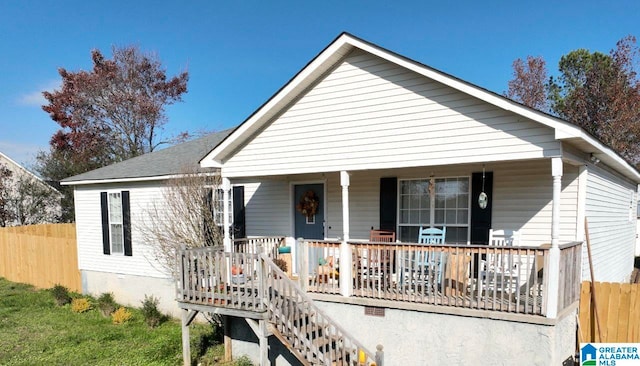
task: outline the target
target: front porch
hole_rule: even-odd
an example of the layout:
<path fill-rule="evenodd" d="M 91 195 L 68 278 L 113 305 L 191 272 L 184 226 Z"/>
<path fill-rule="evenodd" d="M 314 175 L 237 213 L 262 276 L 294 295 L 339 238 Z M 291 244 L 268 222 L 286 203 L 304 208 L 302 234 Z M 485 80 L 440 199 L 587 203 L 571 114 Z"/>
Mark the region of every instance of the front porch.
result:
<path fill-rule="evenodd" d="M 579 298 L 581 243 L 567 243 L 560 246 L 559 292 L 555 301 L 550 301 L 549 271 L 545 271 L 549 258 L 549 247 L 502 247 L 475 245 L 353 242 L 298 240 L 298 272 L 290 277 L 273 262 L 280 256 L 277 249 L 286 243 L 284 236 L 233 240 L 232 251 L 226 251 L 221 246 L 184 250 L 180 254 L 180 279 L 177 283 L 177 302 L 183 310 L 183 335 L 188 356 L 188 326 L 198 312 L 208 312 L 244 320 L 259 340 L 260 364 L 267 364 L 269 351 L 268 338 L 273 335 L 303 364 L 343 364 L 381 365 L 384 359 L 382 347 L 378 345 L 378 352 L 372 351 L 374 345 L 359 341 L 364 323 L 358 323 L 357 330 L 341 313 L 350 310 L 349 306 L 363 306 L 375 315 L 378 310 L 406 318 L 416 316 L 415 321 L 431 314 L 437 317 L 452 315 L 449 321 L 471 327 L 481 324 L 487 330 L 505 325 L 487 323 L 491 318 L 508 325 L 518 333 L 521 328 L 537 334 L 557 333 L 553 325 L 560 324 L 566 329 L 566 320 Z M 487 273 L 485 266 L 487 259 L 499 255 L 519 264 L 519 279 L 513 282 Z M 428 254 L 442 254 L 442 270 L 412 267 L 406 259 Z M 336 257 L 335 265 L 331 268 L 326 258 Z M 346 243 L 350 255 L 340 255 Z M 415 315 L 397 315 L 406 310 Z M 554 303 L 558 306 L 550 311 L 549 306 Z"/>
<path fill-rule="evenodd" d="M 340 256 L 345 242 L 325 240 L 298 240 L 297 261 L 298 269 L 292 277 L 302 292 L 327 295 L 337 302 L 348 302 L 348 297 L 384 301 L 385 306 L 407 303 L 431 305 L 438 307 L 463 309 L 479 311 L 477 315 L 483 317 L 486 311 L 548 317 L 552 314 L 558 314 L 579 300 L 580 269 L 582 245 L 578 242 L 560 244 L 560 267 L 558 273 L 550 274 L 548 268 L 550 246 L 528 247 L 499 247 L 483 245 L 396 243 L 381 243 L 358 241 L 346 241 L 348 256 Z M 265 312 L 267 306 L 261 297 L 269 288 L 269 278 L 262 272 L 258 252 L 263 251 L 273 260 L 279 256 L 277 248 L 284 245 L 285 238 L 272 237 L 234 240 L 232 253 L 216 247 L 187 250 L 182 252 L 181 280 L 178 284 L 178 301 L 216 307 L 232 308 L 238 311 Z M 506 274 L 488 271 L 486 267 L 487 258 L 498 256 L 517 267 L 517 276 L 508 279 Z M 556 297 L 557 308 L 549 310 L 549 280 L 555 277 L 559 282 Z M 436 266 L 422 266 L 411 258 L 423 258 L 428 256 L 443 258 Z M 328 258 L 334 258 L 332 267 Z"/>

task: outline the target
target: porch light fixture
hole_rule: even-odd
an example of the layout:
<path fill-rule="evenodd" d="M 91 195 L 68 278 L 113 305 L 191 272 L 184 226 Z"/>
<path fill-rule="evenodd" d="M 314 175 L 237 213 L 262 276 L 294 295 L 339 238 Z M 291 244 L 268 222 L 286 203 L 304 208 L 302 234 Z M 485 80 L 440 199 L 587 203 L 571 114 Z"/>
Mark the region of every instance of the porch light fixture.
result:
<path fill-rule="evenodd" d="M 595 165 L 597 165 L 600 161 L 600 159 L 596 157 L 592 152 L 590 155 L 590 161 Z"/>

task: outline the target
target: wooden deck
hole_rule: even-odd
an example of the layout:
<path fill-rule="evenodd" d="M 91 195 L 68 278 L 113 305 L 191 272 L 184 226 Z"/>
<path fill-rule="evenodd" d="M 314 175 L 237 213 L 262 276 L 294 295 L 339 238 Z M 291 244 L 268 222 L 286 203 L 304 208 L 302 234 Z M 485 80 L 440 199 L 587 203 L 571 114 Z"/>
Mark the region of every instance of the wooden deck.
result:
<path fill-rule="evenodd" d="M 188 338 L 188 326 L 198 312 L 206 312 L 259 320 L 252 328 L 260 340 L 262 357 L 266 360 L 266 338 L 270 335 L 276 335 L 303 364 L 350 365 L 352 361 L 364 357 L 367 365 L 373 363 L 376 356 L 356 340 L 316 306 L 312 299 L 275 264 L 268 255 L 261 250 L 257 253 L 229 253 L 216 248 L 201 248 L 181 251 L 180 256 L 181 271 L 177 289 L 177 299 L 179 306 L 187 312 L 183 318 L 183 353 L 189 353 Z"/>
<path fill-rule="evenodd" d="M 390 301 L 426 304 L 440 306 L 544 316 L 546 309 L 545 292 L 547 279 L 544 271 L 548 249 L 536 247 L 495 248 L 483 246 L 437 245 L 421 246 L 410 244 L 368 243 L 350 242 L 352 253 L 352 266 L 351 297 Z M 265 312 L 269 303 L 264 282 L 259 255 L 250 251 L 237 253 L 225 253 L 218 250 L 214 257 L 210 248 L 190 250 L 183 258 L 184 278 L 178 285 L 177 301 L 185 304 L 213 306 L 238 311 Z M 301 275 L 298 284 L 302 290 L 311 293 L 341 296 L 340 279 L 339 242 L 325 241 L 308 241 L 301 248 L 323 258 L 337 258 L 330 267 L 325 261 L 315 266 L 306 263 L 308 276 Z M 580 260 L 581 248 L 580 243 L 571 243 L 561 247 L 561 274 L 559 312 L 579 299 Z M 514 263 L 515 275 L 487 271 L 482 262 L 487 258 L 499 255 Z M 436 266 L 419 266 L 414 258 L 443 258 Z M 309 262 L 318 263 L 317 259 L 307 255 Z M 269 249 L 270 257 L 277 255 L 277 251 Z M 268 243 L 276 243 L 271 238 Z"/>

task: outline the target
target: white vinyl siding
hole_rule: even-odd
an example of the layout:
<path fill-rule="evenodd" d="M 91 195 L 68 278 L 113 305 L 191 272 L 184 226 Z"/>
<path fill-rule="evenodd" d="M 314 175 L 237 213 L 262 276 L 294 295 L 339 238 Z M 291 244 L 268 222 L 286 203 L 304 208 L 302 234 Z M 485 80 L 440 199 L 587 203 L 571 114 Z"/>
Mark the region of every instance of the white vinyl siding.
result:
<path fill-rule="evenodd" d="M 163 203 L 162 190 L 165 185 L 161 182 L 150 182 L 146 183 L 136 183 L 82 186 L 76 186 L 74 193 L 76 216 L 76 226 L 78 246 L 78 269 L 92 271 L 165 278 L 170 276 L 163 268 L 156 263 L 153 248 L 147 242 L 141 231 L 140 224 L 144 217 L 149 215 L 151 205 L 156 204 L 160 209 Z M 112 192 L 124 190 L 130 191 L 130 202 L 132 233 L 132 241 L 134 248 L 132 256 L 114 255 L 103 255 L 100 192 Z"/>
<path fill-rule="evenodd" d="M 521 235 L 520 244 L 537 246 L 551 243 L 552 189 L 551 160 L 541 160 L 522 163 L 515 163 L 505 164 L 494 170 L 494 198 L 492 210 L 492 228 L 497 229 L 519 230 Z M 577 209 L 578 173 L 578 168 L 564 163 L 561 190 L 560 215 L 560 242 L 565 243 L 575 241 Z"/>
<path fill-rule="evenodd" d="M 624 179 L 607 171 L 602 165 L 588 165 L 586 208 L 585 215 L 588 221 L 595 280 L 603 282 L 620 282 L 627 281 L 633 269 L 633 263 L 635 240 L 635 220 L 629 220 L 629 211 L 632 204 L 636 186 Z M 583 253 L 583 279 L 590 279 L 589 264 L 585 249 Z"/>
<path fill-rule="evenodd" d="M 224 163 L 222 174 L 229 177 L 253 175 L 271 175 L 349 170 L 378 169 L 536 158 L 560 154 L 560 143 L 555 140 L 552 129 L 500 109 L 371 55 L 357 52 L 350 55 L 332 72 L 319 82 Z"/>
<path fill-rule="evenodd" d="M 290 216 L 293 209 L 290 205 L 291 200 L 290 197 L 289 183 L 285 181 L 273 180 L 266 180 L 259 183 L 250 181 L 232 182 L 235 185 L 244 185 L 245 211 L 246 233 L 247 237 L 264 236 L 291 236 L 291 222 Z"/>
<path fill-rule="evenodd" d="M 539 245 L 551 242 L 551 222 L 552 190 L 551 163 L 549 159 L 534 161 L 489 164 L 485 170 L 494 172 L 494 189 L 490 197 L 493 202 L 493 228 L 498 229 L 512 229 L 521 231 L 521 245 Z M 472 172 L 482 172 L 482 165 L 461 165 L 455 166 L 398 169 L 391 171 L 372 170 L 350 172 L 349 200 L 350 214 L 350 239 L 369 239 L 369 230 L 379 228 L 380 178 L 393 176 L 399 179 L 419 179 L 431 176 L 438 177 L 470 177 Z M 289 181 L 265 180 L 261 183 L 231 182 L 245 185 L 247 236 L 282 235 L 291 237 L 293 233 L 292 218 L 294 205 Z M 576 234 L 578 167 L 565 164 L 562 182 L 560 239 L 562 243 L 574 241 Z M 343 238 L 342 213 L 342 190 L 338 173 L 328 173 L 324 175 L 326 187 L 326 237 L 332 239 Z M 300 176 L 300 181 L 317 181 L 323 177 L 317 175 Z"/>

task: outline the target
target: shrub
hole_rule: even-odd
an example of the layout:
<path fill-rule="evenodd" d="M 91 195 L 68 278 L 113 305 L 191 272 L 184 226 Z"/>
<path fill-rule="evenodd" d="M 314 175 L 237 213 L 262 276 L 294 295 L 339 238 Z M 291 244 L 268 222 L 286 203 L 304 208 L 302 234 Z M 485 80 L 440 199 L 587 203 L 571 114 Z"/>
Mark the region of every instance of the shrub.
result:
<path fill-rule="evenodd" d="M 161 324 L 165 320 L 165 316 L 159 311 L 157 307 L 159 300 L 152 295 L 150 296 L 145 295 L 145 299 L 142 302 L 143 306 L 141 310 L 145 321 L 147 325 L 153 328 Z"/>
<path fill-rule="evenodd" d="M 59 284 L 56 284 L 52 289 L 52 293 L 56 302 L 57 306 L 63 306 L 70 303 L 71 301 L 71 297 L 67 288 Z"/>
<path fill-rule="evenodd" d="M 82 313 L 87 311 L 91 309 L 92 308 L 89 299 L 85 298 L 77 298 L 72 300 L 71 304 L 71 308 L 73 312 L 78 313 Z"/>
<path fill-rule="evenodd" d="M 97 307 L 102 315 L 108 318 L 118 307 L 118 306 L 113 297 L 112 293 L 103 293 L 98 297 L 97 302 Z"/>
<path fill-rule="evenodd" d="M 113 324 L 123 324 L 129 321 L 132 317 L 132 313 L 124 307 L 121 307 L 111 314 Z"/>
<path fill-rule="evenodd" d="M 239 357 L 234 363 L 235 366 L 253 366 L 253 364 L 249 357 L 245 355 Z"/>

